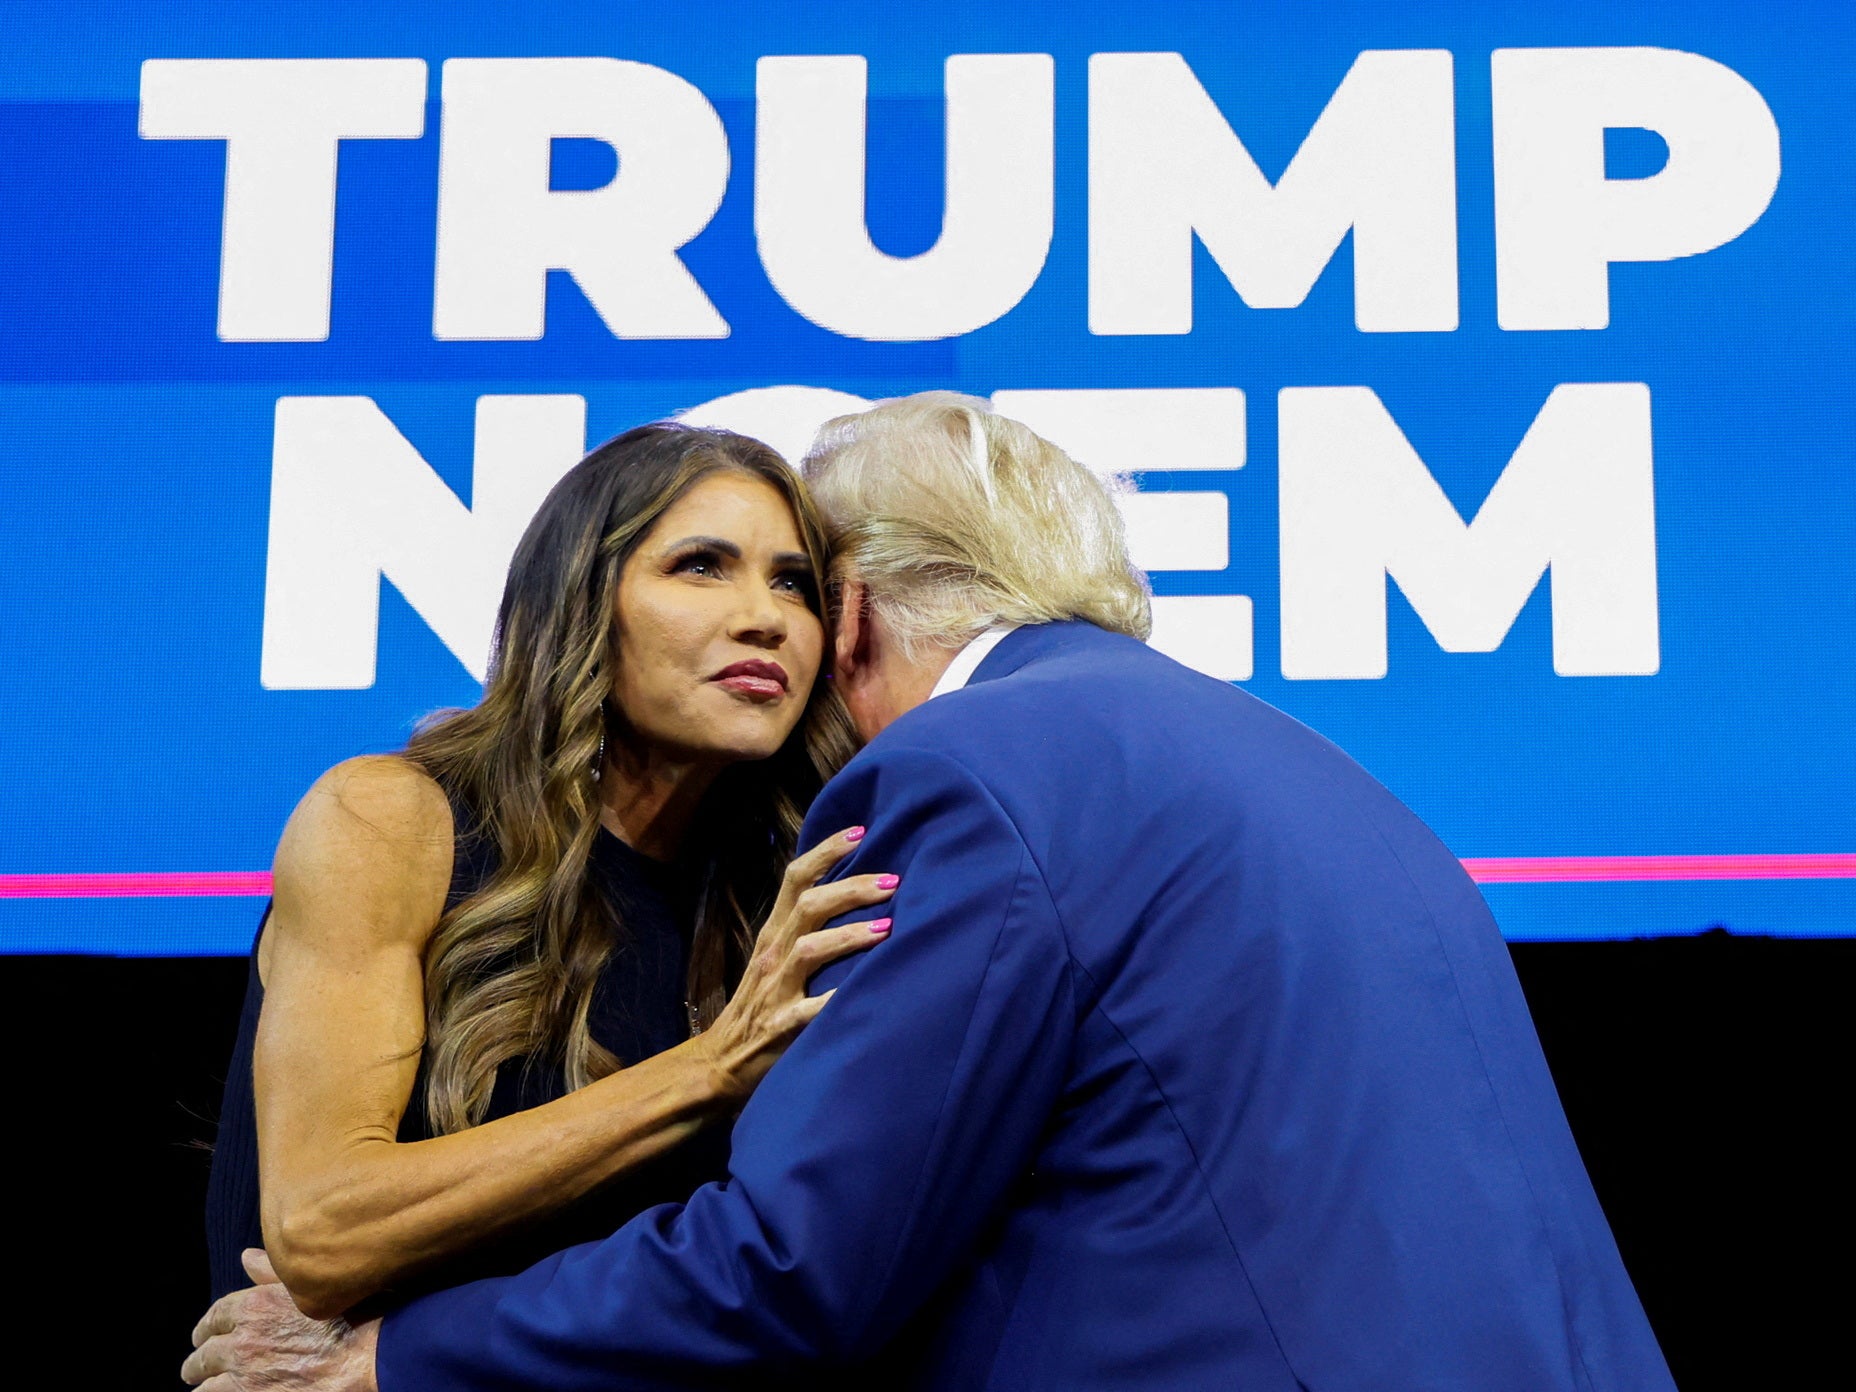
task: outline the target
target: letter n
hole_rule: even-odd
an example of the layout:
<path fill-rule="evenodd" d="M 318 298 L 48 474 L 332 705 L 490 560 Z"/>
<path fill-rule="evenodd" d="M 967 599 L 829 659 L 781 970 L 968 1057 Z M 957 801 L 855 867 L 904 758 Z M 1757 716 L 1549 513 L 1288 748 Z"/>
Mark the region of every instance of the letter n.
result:
<path fill-rule="evenodd" d="M 471 506 L 458 499 L 370 397 L 284 397 L 277 401 L 260 682 L 268 689 L 350 689 L 370 687 L 375 680 L 380 581 L 389 580 L 477 680 L 485 676 L 496 613 L 506 572 L 517 541 L 549 489 L 579 459 L 584 447 L 585 403 L 580 396 L 483 396 L 477 402 Z"/>

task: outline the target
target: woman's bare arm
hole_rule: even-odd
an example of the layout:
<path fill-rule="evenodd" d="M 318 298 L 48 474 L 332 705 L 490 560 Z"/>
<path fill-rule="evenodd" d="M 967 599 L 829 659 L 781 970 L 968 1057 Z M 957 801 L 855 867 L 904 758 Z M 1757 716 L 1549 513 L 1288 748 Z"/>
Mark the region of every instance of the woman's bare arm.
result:
<path fill-rule="evenodd" d="M 864 927 L 808 932 L 834 914 L 888 897 L 868 875 L 781 896 L 742 996 L 711 1032 L 542 1106 L 440 1138 L 402 1144 L 394 1139 L 414 1084 L 424 1033 L 422 954 L 441 913 L 451 873 L 453 825 L 446 797 L 429 777 L 400 759 L 374 758 L 340 764 L 314 786 L 290 819 L 276 855 L 273 907 L 259 959 L 266 994 L 254 1054 L 262 1227 L 276 1269 L 305 1313 L 326 1318 L 487 1240 L 552 1213 L 737 1107 L 769 1059 L 818 1007 L 803 995 L 805 977 L 831 958 L 870 944 L 874 936 Z M 813 880 L 850 848 L 832 840 L 803 867 Z"/>

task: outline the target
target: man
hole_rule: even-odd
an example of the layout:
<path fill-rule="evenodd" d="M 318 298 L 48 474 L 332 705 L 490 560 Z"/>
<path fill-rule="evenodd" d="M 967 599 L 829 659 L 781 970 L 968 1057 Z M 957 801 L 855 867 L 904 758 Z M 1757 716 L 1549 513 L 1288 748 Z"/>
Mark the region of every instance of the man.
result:
<path fill-rule="evenodd" d="M 838 545 L 835 679 L 869 745 L 817 800 L 804 840 L 849 823 L 870 827 L 856 858 L 900 873 L 886 948 L 820 974 L 838 994 L 764 1083 L 736 1125 L 731 1179 L 515 1276 L 455 1288 L 320 1344 L 276 1292 L 228 1298 L 193 1372 L 227 1368 L 227 1384 L 445 1392 L 817 1385 L 974 1389 L 1456 1389 L 1466 1392 L 1672 1387 L 1568 1132 L 1498 931 L 1461 867 L 1414 817 L 1343 754 L 1281 713 L 1146 649 L 1148 605 L 1106 492 L 1060 451 L 974 400 L 930 393 L 832 423 L 806 466 Z"/>

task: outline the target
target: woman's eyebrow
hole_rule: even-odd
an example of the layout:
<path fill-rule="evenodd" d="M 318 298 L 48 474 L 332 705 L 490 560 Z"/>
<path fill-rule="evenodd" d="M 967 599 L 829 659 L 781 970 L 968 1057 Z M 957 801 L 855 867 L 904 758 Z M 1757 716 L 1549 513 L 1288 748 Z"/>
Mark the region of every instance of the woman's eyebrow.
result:
<path fill-rule="evenodd" d="M 671 544 L 666 550 L 674 552 L 696 549 L 710 550 L 739 561 L 743 555 L 742 548 L 734 542 L 713 536 L 696 535 L 683 538 Z M 812 569 L 811 559 L 805 552 L 778 552 L 771 558 L 775 567 Z"/>
<path fill-rule="evenodd" d="M 735 543 L 717 537 L 697 535 L 683 538 L 671 544 L 668 549 L 674 551 L 696 548 L 713 550 L 732 559 L 741 559 L 742 549 Z"/>

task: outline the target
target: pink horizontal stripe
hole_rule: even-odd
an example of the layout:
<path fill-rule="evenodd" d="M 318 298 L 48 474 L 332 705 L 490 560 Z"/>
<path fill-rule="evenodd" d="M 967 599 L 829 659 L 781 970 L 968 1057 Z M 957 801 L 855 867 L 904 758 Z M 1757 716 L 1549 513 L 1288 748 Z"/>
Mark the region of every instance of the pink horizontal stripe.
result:
<path fill-rule="evenodd" d="M 230 872 L 43 874 L 0 874 L 0 899 L 20 898 L 207 897 L 266 896 L 271 893 L 272 875 L 268 872 L 238 871 Z"/>
<path fill-rule="evenodd" d="M 1856 854 L 1810 854 L 1517 857 L 1464 858 L 1463 864 L 1478 884 L 1813 879 L 1856 879 Z M 271 894 L 272 875 L 261 871 L 228 872 L 0 874 L 0 899 L 41 898 L 187 897 L 261 897 Z"/>
<path fill-rule="evenodd" d="M 1818 879 L 1856 878 L 1856 853 L 1799 854 L 1683 855 L 1465 858 L 1463 864 L 1477 883 L 1558 883 L 1591 882 Z"/>

